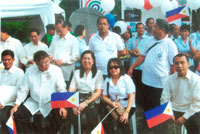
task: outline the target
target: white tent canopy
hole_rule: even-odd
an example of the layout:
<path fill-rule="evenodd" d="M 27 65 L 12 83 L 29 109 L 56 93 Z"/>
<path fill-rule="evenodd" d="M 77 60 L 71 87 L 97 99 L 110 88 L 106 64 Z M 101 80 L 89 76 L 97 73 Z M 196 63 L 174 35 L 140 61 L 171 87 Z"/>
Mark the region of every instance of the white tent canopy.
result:
<path fill-rule="evenodd" d="M 55 22 L 55 14 L 62 14 L 66 12 L 57 5 L 50 0 L 0 0 L 0 10 L 1 10 L 0 14 L 0 18 L 20 17 L 25 16 L 40 15 L 42 21 L 44 25 L 45 26 L 49 24 L 54 24 Z"/>

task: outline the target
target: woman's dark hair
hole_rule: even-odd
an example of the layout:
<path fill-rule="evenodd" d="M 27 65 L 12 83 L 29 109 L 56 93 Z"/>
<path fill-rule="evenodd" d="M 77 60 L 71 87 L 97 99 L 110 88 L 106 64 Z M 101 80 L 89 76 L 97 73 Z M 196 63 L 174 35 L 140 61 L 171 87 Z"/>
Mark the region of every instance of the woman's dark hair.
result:
<path fill-rule="evenodd" d="M 93 52 L 89 50 L 84 51 L 81 55 L 80 62 L 81 65 L 80 66 L 80 77 L 81 79 L 84 75 L 85 69 L 82 64 L 83 56 L 86 54 L 90 54 L 92 58 L 94 63 L 91 69 L 92 73 L 92 78 L 94 78 L 97 72 L 96 63 L 95 57 Z"/>
<path fill-rule="evenodd" d="M 85 28 L 83 25 L 77 25 L 74 31 L 75 35 L 80 36 L 82 35 Z"/>
<path fill-rule="evenodd" d="M 185 30 L 189 31 L 190 34 L 190 26 L 186 24 L 184 24 L 180 27 L 180 31 L 183 32 Z"/>
<path fill-rule="evenodd" d="M 118 58 L 112 58 L 108 61 L 107 68 L 108 76 L 110 79 L 111 75 L 109 70 L 111 63 L 116 63 L 120 68 L 120 76 L 124 75 L 125 73 L 124 67 L 120 59 Z"/>

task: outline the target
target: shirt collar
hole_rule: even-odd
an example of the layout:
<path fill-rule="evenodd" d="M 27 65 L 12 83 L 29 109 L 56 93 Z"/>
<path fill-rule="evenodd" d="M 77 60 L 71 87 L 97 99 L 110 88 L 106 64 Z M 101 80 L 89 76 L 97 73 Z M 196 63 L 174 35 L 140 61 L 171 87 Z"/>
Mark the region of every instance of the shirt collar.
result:
<path fill-rule="evenodd" d="M 176 77 L 177 78 L 185 78 L 189 80 L 192 78 L 192 72 L 188 69 L 187 73 L 185 77 L 179 77 L 177 72 L 175 72 L 176 74 L 175 73 Z"/>
<path fill-rule="evenodd" d="M 68 39 L 71 33 L 68 31 L 64 37 L 61 38 Z"/>
<path fill-rule="evenodd" d="M 35 64 L 33 65 L 37 67 L 36 68 L 37 72 L 44 74 L 49 74 L 50 73 L 51 65 L 50 63 L 50 65 L 48 69 L 49 70 L 43 71 L 45 72 L 40 71 L 37 65 Z"/>
<path fill-rule="evenodd" d="M 14 65 L 8 70 L 7 71 L 4 67 L 4 72 L 8 72 L 12 74 L 15 73 Z"/>

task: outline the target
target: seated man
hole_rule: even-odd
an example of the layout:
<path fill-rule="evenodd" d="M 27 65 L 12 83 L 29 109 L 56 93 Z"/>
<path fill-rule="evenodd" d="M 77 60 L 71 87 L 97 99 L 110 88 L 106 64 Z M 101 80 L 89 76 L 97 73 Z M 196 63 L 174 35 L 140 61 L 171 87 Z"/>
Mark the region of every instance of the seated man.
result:
<path fill-rule="evenodd" d="M 162 93 L 161 99 L 161 103 L 164 103 L 170 100 L 172 104 L 172 108 L 174 112 L 175 118 L 173 116 L 173 119 L 177 124 L 182 125 L 184 124 L 187 130 L 188 134 L 199 134 L 200 132 L 200 81 L 200 77 L 189 70 L 189 61 L 187 55 L 181 53 L 177 55 L 176 55 L 173 60 L 176 71 L 176 73 L 175 73 L 169 77 Z"/>
<path fill-rule="evenodd" d="M 1 127 L 0 129 L 0 133 L 7 133 L 8 130 L 5 124 L 7 121 L 10 115 L 9 112 L 11 109 L 13 105 L 16 98 L 16 91 L 20 83 L 23 78 L 24 72 L 20 69 L 14 65 L 14 52 L 10 50 L 4 50 L 1 55 L 2 60 L 4 68 L 0 70 L 0 86 L 2 91 L 0 91 L 0 94 L 2 94 L 7 97 L 4 98 L 3 100 L 1 97 L 0 104 L 0 123 Z M 11 90 L 14 91 L 8 95 L 6 91 L 7 89 L 3 89 L 7 87 L 8 89 L 7 85 L 8 86 L 15 89 Z"/>
<path fill-rule="evenodd" d="M 51 100 L 51 94 L 55 92 L 66 92 L 66 84 L 65 84 L 62 72 L 60 68 L 54 65 L 50 64 L 49 55 L 44 51 L 39 51 L 34 54 L 34 60 L 36 64 L 30 67 L 26 72 L 24 76 L 23 83 L 19 87 L 17 94 L 17 96 L 14 107 L 11 110 L 11 116 L 14 112 L 14 116 L 16 123 L 16 128 L 18 132 L 22 132 L 27 134 L 38 129 L 40 134 L 45 133 L 56 134 L 64 119 L 67 115 L 67 111 L 65 108 L 55 109 L 52 110 L 50 102 Z M 30 92 L 30 95 L 27 99 L 27 97 Z M 21 104 L 24 102 L 23 106 Z M 37 120 L 40 119 L 40 121 Z"/>

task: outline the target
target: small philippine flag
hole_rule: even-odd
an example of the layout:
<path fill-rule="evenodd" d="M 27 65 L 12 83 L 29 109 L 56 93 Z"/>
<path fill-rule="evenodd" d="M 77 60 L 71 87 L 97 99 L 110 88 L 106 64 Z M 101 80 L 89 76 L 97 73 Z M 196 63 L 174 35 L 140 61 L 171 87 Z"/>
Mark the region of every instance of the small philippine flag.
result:
<path fill-rule="evenodd" d="M 6 123 L 7 126 L 9 130 L 10 134 L 17 134 L 15 123 L 11 115 Z"/>
<path fill-rule="evenodd" d="M 170 22 L 183 18 L 190 16 L 189 15 L 188 7 L 182 6 L 183 7 L 179 7 L 177 8 L 166 12 L 166 16 L 169 23 Z"/>
<path fill-rule="evenodd" d="M 101 122 L 92 130 L 91 134 L 104 134 L 104 129 L 102 123 Z"/>
<path fill-rule="evenodd" d="M 74 107 L 78 107 L 79 103 L 79 93 L 77 92 L 63 92 L 61 93 L 53 93 L 51 96 L 51 107 L 54 108 L 61 108 Z"/>
<path fill-rule="evenodd" d="M 154 108 L 150 110 L 145 112 L 145 116 L 147 121 L 148 127 L 151 128 L 164 122 L 171 118 L 173 116 L 173 112 L 172 110 L 171 103 L 169 102 L 168 102 L 164 103 L 164 104 Z"/>

